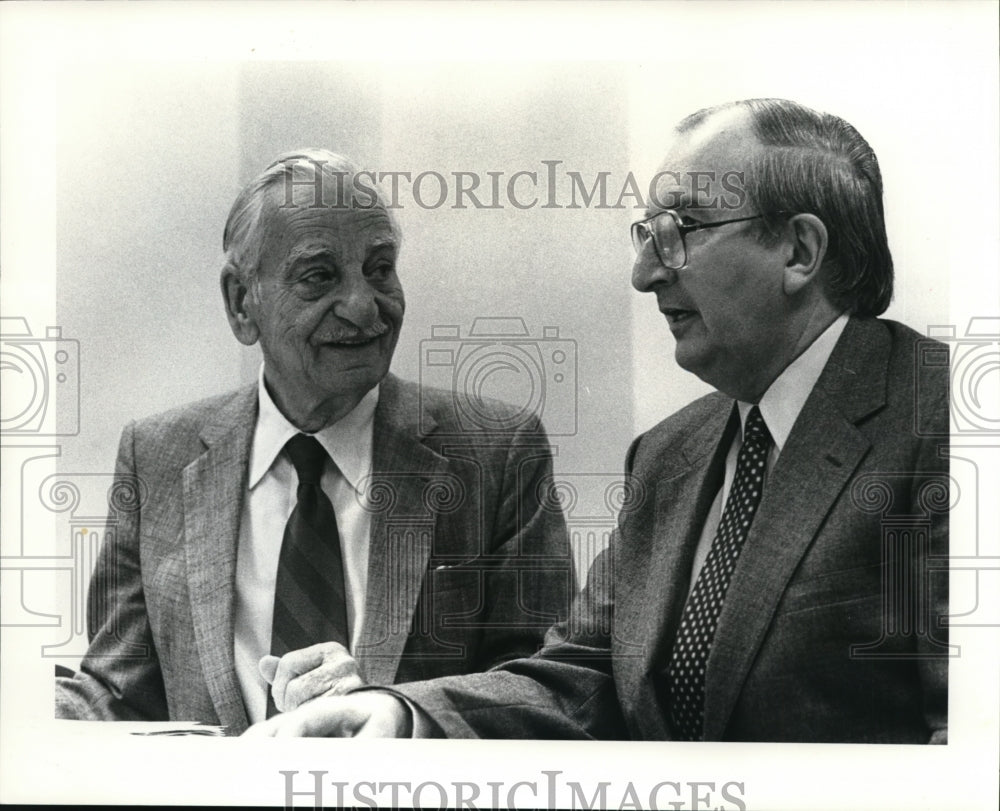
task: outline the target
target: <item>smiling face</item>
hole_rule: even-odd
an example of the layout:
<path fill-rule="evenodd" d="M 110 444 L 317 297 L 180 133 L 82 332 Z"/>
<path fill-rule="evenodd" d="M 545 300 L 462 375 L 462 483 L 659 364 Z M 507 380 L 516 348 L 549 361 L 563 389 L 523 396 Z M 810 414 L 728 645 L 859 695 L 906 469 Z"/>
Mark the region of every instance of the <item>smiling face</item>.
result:
<path fill-rule="evenodd" d="M 293 206 L 288 208 L 266 205 L 260 224 L 263 248 L 256 280 L 251 281 L 241 303 L 229 308 L 239 310 L 237 336 L 244 344 L 260 341 L 264 359 L 264 379 L 278 408 L 301 430 L 315 431 L 347 414 L 387 373 L 400 330 L 405 306 L 402 288 L 396 273 L 398 240 L 387 212 L 383 208 Z"/>
<path fill-rule="evenodd" d="M 676 363 L 721 391 L 736 398 L 755 402 L 795 355 L 794 303 L 784 292 L 784 271 L 792 250 L 784 241 L 767 247 L 756 238 L 751 221 L 686 233 L 687 265 L 677 270 L 666 269 L 659 260 L 650 241 L 638 252 L 631 281 L 637 290 L 654 293 L 676 342 Z M 741 114 L 719 114 L 689 132 L 675 135 L 661 169 L 663 173 L 654 198 L 676 208 L 684 223 L 723 221 L 759 214 L 745 195 L 733 195 L 733 173 L 746 170 L 753 149 L 761 149 Z M 664 210 L 653 203 L 645 216 Z"/>

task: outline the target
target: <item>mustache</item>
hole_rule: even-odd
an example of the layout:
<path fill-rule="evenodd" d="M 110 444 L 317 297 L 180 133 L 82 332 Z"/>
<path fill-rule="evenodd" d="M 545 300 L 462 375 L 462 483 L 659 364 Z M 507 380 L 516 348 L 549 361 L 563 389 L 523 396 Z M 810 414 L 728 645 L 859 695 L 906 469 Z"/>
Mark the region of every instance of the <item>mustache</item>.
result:
<path fill-rule="evenodd" d="M 340 329 L 325 333 L 320 339 L 320 343 L 364 343 L 380 337 L 390 331 L 390 325 L 380 317 L 371 325 L 364 328 Z"/>

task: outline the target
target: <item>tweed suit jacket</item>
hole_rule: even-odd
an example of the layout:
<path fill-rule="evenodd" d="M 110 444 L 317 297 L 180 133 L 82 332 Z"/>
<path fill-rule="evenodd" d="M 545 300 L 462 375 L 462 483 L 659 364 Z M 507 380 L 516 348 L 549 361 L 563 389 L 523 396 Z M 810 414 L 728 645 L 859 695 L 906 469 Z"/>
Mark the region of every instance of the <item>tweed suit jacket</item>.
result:
<path fill-rule="evenodd" d="M 771 472 L 727 594 L 707 664 L 704 733 L 705 740 L 928 743 L 947 741 L 947 632 L 942 621 L 947 612 L 948 394 L 947 367 L 921 368 L 917 350 L 926 339 L 895 321 L 850 319 Z M 694 551 L 709 508 L 720 485 L 726 452 L 738 423 L 732 399 L 712 393 L 681 410 L 633 442 L 625 467 L 645 486 L 645 497 L 623 512 L 608 550 L 597 559 L 569 620 L 551 629 L 541 653 L 488 673 L 393 688 L 423 709 L 448 737 L 670 739 L 667 666 L 687 594 Z"/>
<path fill-rule="evenodd" d="M 374 419 L 373 472 L 368 488 L 371 529 L 366 606 L 360 641 L 353 653 L 368 684 L 385 684 L 481 670 L 538 651 L 547 627 L 565 614 L 575 589 L 563 514 L 538 503 L 538 483 L 551 473 L 551 449 L 537 420 L 523 421 L 502 403 L 489 403 L 491 423 L 520 426 L 509 432 L 461 433 L 452 392 L 424 389 L 390 375 L 383 380 Z M 249 724 L 235 672 L 233 602 L 239 526 L 257 407 L 257 387 L 252 386 L 130 425 L 122 433 L 116 477 L 139 488 L 131 509 L 111 512 L 118 527 L 101 552 L 89 592 L 90 647 L 74 679 L 57 679 L 57 715 L 106 720 L 191 720 L 223 725 L 234 735 Z"/>

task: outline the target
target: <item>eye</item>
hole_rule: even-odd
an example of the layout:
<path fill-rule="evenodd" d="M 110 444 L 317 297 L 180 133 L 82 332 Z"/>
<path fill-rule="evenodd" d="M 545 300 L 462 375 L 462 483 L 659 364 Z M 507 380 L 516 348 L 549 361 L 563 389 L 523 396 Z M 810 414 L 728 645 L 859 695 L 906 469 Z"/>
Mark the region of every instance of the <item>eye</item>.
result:
<path fill-rule="evenodd" d="M 364 270 L 365 276 L 369 279 L 376 282 L 383 281 L 390 277 L 395 271 L 395 266 L 394 262 L 387 260 L 379 260 L 366 266 Z"/>
<path fill-rule="evenodd" d="M 299 278 L 299 282 L 311 285 L 315 285 L 327 283 L 333 280 L 334 275 L 330 269 L 320 266 L 306 269 Z"/>

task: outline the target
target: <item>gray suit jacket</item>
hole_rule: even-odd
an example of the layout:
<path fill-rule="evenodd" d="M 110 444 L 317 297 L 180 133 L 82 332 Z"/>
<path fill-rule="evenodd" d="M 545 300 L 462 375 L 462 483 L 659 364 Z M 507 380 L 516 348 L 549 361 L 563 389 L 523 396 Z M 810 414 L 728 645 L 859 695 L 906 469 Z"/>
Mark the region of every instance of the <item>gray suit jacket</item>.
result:
<path fill-rule="evenodd" d="M 918 334 L 895 322 L 851 319 L 791 432 L 771 475 L 726 597 L 706 671 L 705 739 L 742 741 L 939 742 L 946 739 L 947 721 L 947 505 L 948 368 L 921 368 Z M 716 393 L 694 402 L 634 441 L 626 468 L 645 485 L 647 498 L 623 512 L 608 551 L 597 559 L 568 622 L 553 627 L 537 657 L 509 663 L 490 673 L 394 688 L 424 709 L 448 736 L 669 739 L 667 665 L 688 590 L 693 555 L 708 509 L 720 484 L 725 454 L 736 426 L 733 401 Z"/>
<path fill-rule="evenodd" d="M 389 375 L 383 382 L 375 414 L 368 588 L 361 641 L 354 653 L 369 684 L 384 684 L 481 670 L 538 651 L 547 627 L 565 614 L 575 586 L 563 516 L 538 502 L 537 483 L 551 472 L 551 449 L 537 419 L 507 433 L 461 434 L 452 393 L 418 387 Z M 89 593 L 90 647 L 74 679 L 57 679 L 57 715 L 95 719 L 193 720 L 224 725 L 236 735 L 249 724 L 235 674 L 233 602 L 238 533 L 257 406 L 256 385 L 129 425 L 123 433 L 117 464 L 118 498 L 112 498 L 112 516 L 119 524 L 101 552 Z M 509 406 L 490 404 L 496 424 L 520 424 Z"/>

